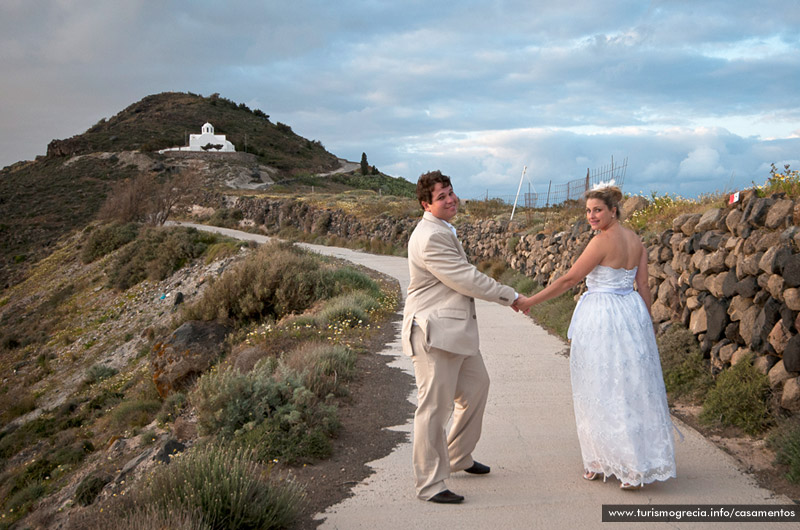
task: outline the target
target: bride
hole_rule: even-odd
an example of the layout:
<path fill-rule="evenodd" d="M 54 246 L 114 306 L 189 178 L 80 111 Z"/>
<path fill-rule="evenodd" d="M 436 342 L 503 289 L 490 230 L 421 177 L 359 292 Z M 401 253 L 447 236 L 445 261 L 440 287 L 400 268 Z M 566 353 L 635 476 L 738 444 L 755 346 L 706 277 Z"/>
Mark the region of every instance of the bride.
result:
<path fill-rule="evenodd" d="M 623 489 L 637 489 L 648 483 L 676 476 L 672 431 L 661 367 L 650 314 L 651 296 L 648 284 L 647 252 L 637 234 L 619 223 L 621 192 L 612 182 L 598 185 L 586 194 L 586 217 L 593 230 L 599 230 L 568 272 L 530 298 L 520 297 L 516 306 L 525 313 L 534 305 L 558 296 L 586 278 L 587 291 L 577 303 L 568 332 L 571 341 L 570 366 L 575 417 L 586 479 L 617 477 Z"/>

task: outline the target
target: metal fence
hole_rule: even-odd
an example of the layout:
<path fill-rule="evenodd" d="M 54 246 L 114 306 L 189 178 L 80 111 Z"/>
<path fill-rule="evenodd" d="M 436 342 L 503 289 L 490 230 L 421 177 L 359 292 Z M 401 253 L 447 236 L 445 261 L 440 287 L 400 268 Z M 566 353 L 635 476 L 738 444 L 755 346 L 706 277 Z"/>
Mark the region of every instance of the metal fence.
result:
<path fill-rule="evenodd" d="M 616 186 L 622 189 L 627 168 L 627 156 L 620 165 L 615 163 L 612 156 L 611 164 L 592 170 L 587 169 L 586 178 L 572 180 L 565 183 L 554 183 L 551 179 L 548 183 L 546 192 L 527 192 L 521 195 L 517 206 L 528 208 L 544 208 L 556 205 L 572 200 L 579 200 L 587 190 L 599 183 L 614 180 Z M 508 204 L 513 204 L 516 199 L 516 195 L 491 195 L 487 192 L 485 197 L 476 198 L 473 200 L 483 200 L 496 199 Z"/>

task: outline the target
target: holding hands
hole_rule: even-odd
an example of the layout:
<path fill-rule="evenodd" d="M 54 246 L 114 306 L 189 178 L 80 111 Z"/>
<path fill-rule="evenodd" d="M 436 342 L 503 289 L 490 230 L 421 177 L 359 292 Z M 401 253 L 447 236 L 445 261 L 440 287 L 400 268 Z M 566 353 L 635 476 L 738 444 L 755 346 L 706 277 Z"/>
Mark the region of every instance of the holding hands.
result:
<path fill-rule="evenodd" d="M 527 315 L 530 309 L 534 304 L 532 300 L 533 297 L 527 297 L 520 294 L 511 307 L 517 312 L 522 312 Z"/>

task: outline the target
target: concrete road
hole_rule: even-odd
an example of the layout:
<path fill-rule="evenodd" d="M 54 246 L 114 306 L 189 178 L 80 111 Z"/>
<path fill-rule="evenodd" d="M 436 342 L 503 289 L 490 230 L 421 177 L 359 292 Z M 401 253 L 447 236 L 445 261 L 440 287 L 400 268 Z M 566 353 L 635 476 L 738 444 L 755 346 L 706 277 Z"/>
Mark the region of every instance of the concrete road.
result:
<path fill-rule="evenodd" d="M 448 480 L 448 488 L 467 497 L 461 505 L 439 505 L 415 499 L 411 461 L 412 418 L 393 429 L 408 433 L 408 440 L 386 457 L 369 464 L 376 472 L 355 487 L 353 496 L 317 515 L 323 529 L 397 529 L 438 528 L 482 529 L 489 528 L 519 529 L 556 528 L 666 528 L 798 528 L 797 523 L 692 523 L 681 521 L 666 523 L 602 523 L 602 505 L 618 504 L 659 505 L 690 504 L 717 505 L 791 505 L 792 500 L 759 487 L 751 477 L 737 468 L 736 461 L 688 426 L 673 419 L 686 438 L 676 443 L 677 479 L 651 484 L 638 491 L 621 491 L 616 480 L 588 482 L 582 479 L 582 465 L 573 416 L 566 343 L 534 324 L 530 318 L 499 305 L 478 301 L 477 307 L 483 356 L 492 380 L 482 436 L 474 455 L 475 459 L 492 467 L 490 475 L 478 476 L 457 473 Z M 318 252 L 343 258 L 397 278 L 404 293 L 409 280 L 406 258 L 373 255 L 353 250 L 310 245 L 303 245 Z M 398 338 L 381 353 L 392 358 L 391 363 L 414 375 L 411 361 L 402 354 Z M 263 242 L 262 236 L 210 228 L 221 233 Z M 407 398 L 415 403 L 414 391 Z"/>

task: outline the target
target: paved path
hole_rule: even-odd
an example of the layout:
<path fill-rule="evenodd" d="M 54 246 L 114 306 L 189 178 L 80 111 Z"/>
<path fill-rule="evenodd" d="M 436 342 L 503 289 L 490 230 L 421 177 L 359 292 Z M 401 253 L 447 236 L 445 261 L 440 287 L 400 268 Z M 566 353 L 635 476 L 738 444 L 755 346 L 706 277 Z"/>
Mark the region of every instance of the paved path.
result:
<path fill-rule="evenodd" d="M 741 472 L 733 459 L 684 423 L 674 420 L 686 438 L 676 443 L 677 479 L 651 484 L 638 491 L 621 491 L 616 480 L 587 482 L 581 478 L 582 466 L 573 415 L 566 344 L 533 323 L 528 317 L 496 304 L 478 301 L 477 306 L 483 356 L 492 381 L 482 437 L 473 456 L 493 468 L 490 475 L 476 476 L 459 473 L 448 479 L 449 488 L 467 498 L 462 505 L 440 505 L 419 501 L 414 496 L 410 441 L 399 445 L 389 456 L 369 464 L 376 472 L 354 488 L 354 495 L 317 516 L 323 529 L 393 529 L 444 528 L 474 529 L 497 528 L 509 529 L 566 528 L 574 529 L 659 527 L 680 529 L 711 528 L 797 528 L 797 523 L 633 523 L 601 523 L 601 507 L 605 504 L 711 504 L 792 504 L 792 500 L 758 487 L 752 477 Z M 343 258 L 397 278 L 404 293 L 409 280 L 406 258 L 374 255 L 340 248 L 303 245 L 318 252 Z M 412 363 L 402 352 L 398 338 L 381 353 L 393 357 L 391 363 L 413 375 Z M 213 228 L 217 232 L 262 242 L 265 237 Z M 412 418 L 394 429 L 411 434 Z M 413 391 L 408 399 L 415 402 Z"/>

